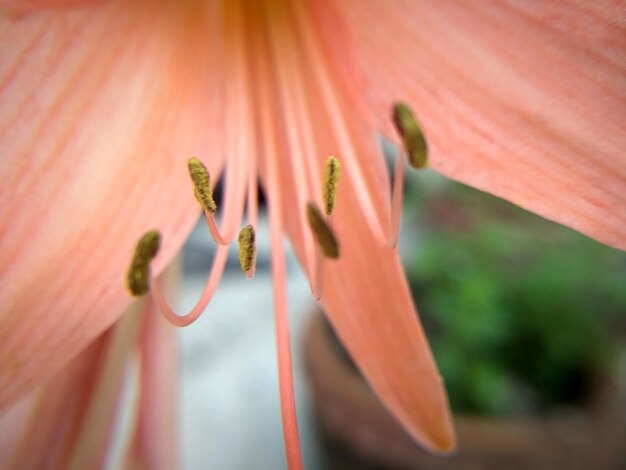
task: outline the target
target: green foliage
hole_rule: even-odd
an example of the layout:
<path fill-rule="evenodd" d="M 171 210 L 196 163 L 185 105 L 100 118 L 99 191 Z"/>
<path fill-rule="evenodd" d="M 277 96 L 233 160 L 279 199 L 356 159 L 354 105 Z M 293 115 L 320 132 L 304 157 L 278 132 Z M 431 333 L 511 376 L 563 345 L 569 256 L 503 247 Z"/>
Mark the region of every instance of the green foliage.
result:
<path fill-rule="evenodd" d="M 534 411 L 556 403 L 571 403 L 583 398 L 586 380 L 592 372 L 605 367 L 612 353 L 610 338 L 623 333 L 626 316 L 626 254 L 606 247 L 578 233 L 550 222 L 496 198 L 460 185 L 454 185 L 434 196 L 416 187 L 410 188 L 405 217 L 415 214 L 414 227 L 417 232 L 407 257 L 407 269 L 418 308 L 455 410 L 493 414 L 501 414 Z"/>

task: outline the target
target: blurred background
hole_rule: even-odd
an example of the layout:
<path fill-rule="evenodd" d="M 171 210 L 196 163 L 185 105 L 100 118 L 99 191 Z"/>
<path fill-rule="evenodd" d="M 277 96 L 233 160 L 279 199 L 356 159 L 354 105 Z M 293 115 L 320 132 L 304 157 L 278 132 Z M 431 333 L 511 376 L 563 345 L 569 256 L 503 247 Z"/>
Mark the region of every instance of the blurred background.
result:
<path fill-rule="evenodd" d="M 412 469 L 571 468 L 626 469 L 626 253 L 607 248 L 571 230 L 558 226 L 494 197 L 450 181 L 428 170 L 408 175 L 400 247 L 417 308 L 448 391 L 459 436 L 460 450 L 456 456 L 441 458 L 427 454 L 409 440 L 371 394 L 318 311 L 305 278 L 286 243 L 288 255 L 288 297 L 298 414 L 303 453 L 306 469 Z M 240 271 L 235 245 L 221 284 L 207 312 L 194 324 L 180 331 L 182 456 L 185 469 L 285 469 L 278 391 L 267 222 L 262 218 L 258 233 L 258 261 L 255 279 L 249 282 Z M 184 250 L 185 279 L 180 308 L 185 312 L 193 306 L 207 277 L 213 254 L 213 243 L 202 220 Z"/>

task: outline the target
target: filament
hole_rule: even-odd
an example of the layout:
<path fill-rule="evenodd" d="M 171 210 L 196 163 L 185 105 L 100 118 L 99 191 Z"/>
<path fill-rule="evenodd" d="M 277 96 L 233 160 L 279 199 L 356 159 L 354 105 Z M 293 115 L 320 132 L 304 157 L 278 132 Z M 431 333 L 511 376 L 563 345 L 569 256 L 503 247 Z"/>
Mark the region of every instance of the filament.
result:
<path fill-rule="evenodd" d="M 184 315 L 178 315 L 169 305 L 162 291 L 158 281 L 153 282 L 151 286 L 151 292 L 159 309 L 165 318 L 173 325 L 179 327 L 184 327 L 189 325 L 198 319 L 201 314 L 205 311 L 222 277 L 228 254 L 228 246 L 224 245 L 218 245 L 216 249 L 210 274 L 200 298 L 190 312 Z"/>
<path fill-rule="evenodd" d="M 395 169 L 393 181 L 391 220 L 390 231 L 387 246 L 394 249 L 397 245 L 399 236 L 402 212 L 404 185 L 404 160 L 402 154 L 402 150 L 398 148 L 395 164 Z"/>
<path fill-rule="evenodd" d="M 288 311 L 286 295 L 286 266 L 282 245 L 283 227 L 282 198 L 278 165 L 276 161 L 277 146 L 273 116 L 272 83 L 266 62 L 257 60 L 258 94 L 258 105 L 264 146 L 264 152 L 267 162 L 267 191 L 270 225 L 275 322 L 276 328 L 279 384 L 282 421 L 288 468 L 292 470 L 299 470 L 303 468 L 298 432 L 294 393 L 288 320 Z M 255 45 L 260 48 L 269 49 L 266 35 L 261 34 L 261 40 Z M 269 11 L 265 11 L 265 29 L 271 29 L 268 24 Z"/>

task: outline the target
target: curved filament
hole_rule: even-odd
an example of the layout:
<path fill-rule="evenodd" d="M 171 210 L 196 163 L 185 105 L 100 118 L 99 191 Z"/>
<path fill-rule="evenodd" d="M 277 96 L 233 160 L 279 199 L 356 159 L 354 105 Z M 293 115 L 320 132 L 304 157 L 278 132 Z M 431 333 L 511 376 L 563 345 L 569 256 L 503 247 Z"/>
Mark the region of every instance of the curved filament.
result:
<path fill-rule="evenodd" d="M 211 272 L 200 298 L 197 303 L 190 312 L 184 315 L 180 316 L 170 307 L 162 291 L 158 281 L 153 282 L 151 288 L 151 292 L 159 309 L 165 318 L 173 325 L 179 327 L 187 326 L 197 320 L 207 307 L 222 277 L 228 254 L 228 246 L 218 244 L 212 266 Z"/>

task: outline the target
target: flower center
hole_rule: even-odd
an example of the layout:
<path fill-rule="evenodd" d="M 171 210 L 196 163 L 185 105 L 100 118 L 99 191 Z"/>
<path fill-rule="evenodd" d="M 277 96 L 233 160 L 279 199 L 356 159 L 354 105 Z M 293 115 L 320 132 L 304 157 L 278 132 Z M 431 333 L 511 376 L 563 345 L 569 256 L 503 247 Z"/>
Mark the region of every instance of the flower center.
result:
<path fill-rule="evenodd" d="M 148 231 L 138 242 L 127 276 L 127 285 L 132 295 L 139 296 L 151 292 L 158 307 L 169 322 L 176 326 L 186 326 L 196 320 L 205 310 L 221 278 L 228 253 L 228 245 L 232 240 L 239 222 L 230 223 L 229 214 L 240 205 L 227 203 L 224 215 L 226 235 L 222 234 L 215 221 L 217 206 L 213 198 L 209 173 L 205 165 L 194 157 L 188 160 L 188 169 L 196 198 L 204 211 L 209 229 L 217 245 L 211 273 L 198 303 L 188 314 L 181 316 L 175 313 L 168 304 L 157 282 L 150 281 L 150 264 L 158 252 L 161 236 L 157 230 Z M 285 258 L 282 249 L 282 237 L 285 231 L 280 218 L 282 200 L 278 174 L 281 170 L 276 161 L 276 148 L 273 134 L 268 131 L 265 142 L 268 157 L 266 186 L 269 210 L 277 337 L 279 383 L 288 466 L 295 469 L 302 468 L 296 421 L 287 315 Z M 308 192 L 301 184 L 298 206 L 303 204 L 302 196 L 306 196 L 305 211 L 309 230 L 305 230 L 305 237 L 314 238 L 316 242 L 305 258 L 305 266 L 311 282 L 311 291 L 318 301 L 321 297 L 326 259 L 336 262 L 340 255 L 339 244 L 332 228 L 332 219 L 337 200 L 341 162 L 335 157 L 329 157 L 324 164 L 321 188 L 316 184 L 308 186 Z M 246 185 L 247 171 L 248 216 L 250 223 L 240 230 L 238 238 L 241 270 L 250 278 L 254 276 L 256 256 L 256 237 L 255 226 L 257 218 L 256 183 L 256 168 L 253 164 L 249 168 L 233 166 L 238 173 L 236 189 L 237 200 L 242 200 Z M 394 106 L 392 115 L 410 164 L 417 169 L 427 165 L 427 144 L 411 109 L 403 103 Z M 404 160 L 400 149 L 396 159 L 391 205 L 391 217 L 388 236 L 380 241 L 393 250 L 397 244 L 401 215 L 404 172 Z M 348 167 L 348 175 L 357 179 L 362 176 L 354 168 L 354 159 Z M 320 191 L 324 214 L 318 209 L 319 194 L 312 190 L 316 185 Z M 296 190 L 299 183 L 307 182 L 301 173 L 295 180 Z M 373 224 L 379 234 L 384 234 L 380 226 Z M 319 179 L 319 170 L 313 165 L 312 169 Z M 366 184 L 356 184 L 354 188 L 367 188 Z M 304 216 L 301 211 L 296 217 Z"/>
<path fill-rule="evenodd" d="M 323 169 L 322 196 L 326 218 L 314 202 L 306 202 L 306 216 L 309 227 L 324 256 L 331 259 L 337 259 L 340 253 L 338 241 L 332 229 L 332 213 L 336 204 L 339 179 L 341 172 L 341 164 L 338 158 L 332 156 L 327 159 Z M 392 115 L 393 121 L 400 136 L 410 165 L 415 168 L 424 168 L 427 164 L 427 143 L 410 107 L 402 102 L 394 104 Z M 160 246 L 161 236 L 159 232 L 153 229 L 144 234 L 138 242 L 127 275 L 127 288 L 133 296 L 146 295 L 150 290 L 150 264 L 156 255 Z M 218 245 L 224 247 L 231 241 L 222 235 L 215 221 L 217 206 L 214 200 L 210 183 L 210 175 L 205 165 L 196 156 L 188 159 L 188 171 L 193 185 L 195 197 L 204 211 L 211 234 Z M 399 154 L 396 159 L 396 166 L 392 196 L 391 233 L 386 245 L 394 248 L 397 242 L 401 215 L 404 169 L 403 160 Z M 239 258 L 242 271 L 250 278 L 254 276 L 256 256 L 256 236 L 254 224 L 247 224 L 238 234 Z M 318 254 L 315 261 L 316 284 L 321 284 L 323 272 Z M 215 277 L 211 276 L 205 291 L 213 291 L 211 279 L 215 285 Z M 313 285 L 312 290 L 318 301 L 322 293 Z M 217 263 L 217 278 L 221 277 L 220 263 Z M 201 301 L 194 311 L 201 307 Z"/>

